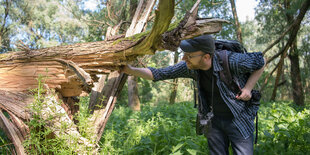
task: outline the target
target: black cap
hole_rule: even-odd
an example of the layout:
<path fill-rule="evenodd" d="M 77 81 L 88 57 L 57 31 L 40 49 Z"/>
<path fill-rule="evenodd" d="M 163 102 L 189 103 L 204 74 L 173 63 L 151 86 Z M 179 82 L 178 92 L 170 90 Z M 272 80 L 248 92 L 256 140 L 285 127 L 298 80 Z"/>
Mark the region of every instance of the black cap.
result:
<path fill-rule="evenodd" d="M 182 40 L 180 44 L 180 48 L 185 52 L 192 52 L 201 51 L 205 53 L 213 54 L 215 49 L 214 39 L 213 39 L 211 35 L 201 35 L 203 36 L 199 36 L 192 39 Z"/>

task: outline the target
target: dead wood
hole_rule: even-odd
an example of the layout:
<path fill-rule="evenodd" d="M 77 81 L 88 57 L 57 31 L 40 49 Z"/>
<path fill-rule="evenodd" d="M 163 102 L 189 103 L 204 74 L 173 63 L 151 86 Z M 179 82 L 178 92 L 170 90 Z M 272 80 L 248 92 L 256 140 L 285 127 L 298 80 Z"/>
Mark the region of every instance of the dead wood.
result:
<path fill-rule="evenodd" d="M 39 113 L 40 117 L 46 122 L 46 127 L 47 127 L 52 130 L 54 134 L 58 137 L 60 137 L 65 140 L 66 144 L 70 147 L 74 146 L 76 149 L 76 153 L 79 154 L 86 154 L 89 152 L 86 150 L 93 150 L 90 152 L 97 153 L 98 149 L 98 146 L 92 142 L 92 141 L 81 136 L 75 124 L 69 117 L 66 112 L 64 108 L 61 107 L 59 101 L 60 103 L 59 98 L 53 91 L 49 90 L 48 91 L 48 92 L 44 99 L 41 110 L 41 113 Z"/>
<path fill-rule="evenodd" d="M 140 0 L 139 3 L 139 4 L 136 10 L 131 24 L 129 28 L 126 32 L 126 37 L 129 37 L 142 32 L 145 27 L 146 27 L 148 19 L 151 13 L 153 7 L 155 3 L 155 0 L 150 0 L 146 2 L 143 1 L 145 0 Z M 138 95 L 138 88 L 137 79 L 136 77 L 128 76 L 128 104 L 131 109 L 136 110 L 140 110 L 140 101 Z M 136 62 L 135 60 L 134 64 Z"/>
<path fill-rule="evenodd" d="M 160 33 L 160 35 L 152 35 L 152 32 L 145 38 L 138 40 L 138 36 L 120 39 L 117 41 L 105 41 L 86 43 L 80 43 L 72 45 L 61 46 L 36 50 L 32 50 L 28 52 L 23 51 L 1 54 L 0 63 L 0 89 L 10 91 L 24 92 L 37 87 L 37 82 L 36 78 L 40 75 L 48 77 L 45 82 L 51 88 L 55 88 L 59 90 L 63 96 L 67 97 L 72 96 L 79 96 L 83 90 L 83 82 L 78 78 L 73 76 L 77 75 L 70 69 L 68 65 L 63 65 L 55 60 L 58 59 L 69 60 L 75 63 L 92 77 L 96 74 L 103 74 L 110 73 L 111 70 L 115 70 L 120 66 L 125 64 L 133 60 L 138 56 L 148 54 L 153 54 L 157 49 L 162 50 L 172 46 L 171 43 L 178 44 L 178 42 L 173 41 L 169 41 L 169 35 L 182 36 L 178 38 L 184 39 L 189 38 L 206 33 L 215 33 L 221 30 L 221 24 L 226 21 L 215 19 L 198 19 L 196 23 L 180 30 L 177 35 L 171 33 L 171 31 L 163 34 L 161 33 L 165 30 L 153 30 Z M 167 30 L 169 24 L 167 24 L 166 29 Z"/>
<path fill-rule="evenodd" d="M 99 80 L 99 81 L 95 83 L 93 88 L 92 89 L 90 97 L 89 106 L 90 113 L 94 113 L 92 112 L 94 111 L 96 104 L 97 106 L 101 104 L 101 102 L 105 101 L 104 100 L 103 91 L 104 93 L 105 84 L 107 76 L 108 75 L 102 75 Z M 108 91 L 107 89 L 106 91 Z"/>
<path fill-rule="evenodd" d="M 0 108 L 12 113 L 23 120 L 28 120 L 30 117 L 29 113 L 27 109 L 27 104 L 33 101 L 32 96 L 31 98 L 30 94 L 21 93 L 17 93 L 1 90 L 0 91 Z"/>
<path fill-rule="evenodd" d="M 12 122 L 17 128 L 18 130 L 21 134 L 21 139 L 24 140 L 28 137 L 27 136 L 30 132 L 29 128 L 20 118 L 16 117 L 13 113 L 9 112 L 8 113 Z"/>
<path fill-rule="evenodd" d="M 25 152 L 24 148 L 22 144 L 23 140 L 21 137 L 21 133 L 17 130 L 16 131 L 16 127 L 10 122 L 8 118 L 7 119 L 0 109 L 0 126 L 4 131 L 9 138 L 13 143 L 15 147 L 15 150 L 18 155 L 24 155 L 25 153 Z"/>

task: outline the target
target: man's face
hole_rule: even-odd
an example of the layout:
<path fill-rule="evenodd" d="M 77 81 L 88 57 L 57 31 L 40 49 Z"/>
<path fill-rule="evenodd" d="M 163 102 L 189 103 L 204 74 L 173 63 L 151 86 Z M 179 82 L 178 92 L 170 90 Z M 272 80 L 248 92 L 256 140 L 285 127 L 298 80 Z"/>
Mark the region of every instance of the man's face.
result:
<path fill-rule="evenodd" d="M 184 60 L 186 63 L 188 68 L 191 69 L 197 69 L 208 70 L 211 66 L 211 62 L 210 55 L 205 53 L 201 51 L 196 51 L 198 52 L 193 52 L 189 53 L 185 52 L 183 57 L 182 60 Z"/>

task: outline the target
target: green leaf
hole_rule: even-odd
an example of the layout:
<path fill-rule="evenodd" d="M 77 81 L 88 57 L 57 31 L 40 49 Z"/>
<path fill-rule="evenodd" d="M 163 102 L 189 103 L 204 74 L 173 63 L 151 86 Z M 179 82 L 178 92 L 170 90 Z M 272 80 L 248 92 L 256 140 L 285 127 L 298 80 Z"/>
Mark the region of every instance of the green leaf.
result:
<path fill-rule="evenodd" d="M 196 155 L 198 151 L 196 150 L 190 149 L 185 150 L 191 155 Z"/>
<path fill-rule="evenodd" d="M 183 143 L 179 143 L 178 145 L 173 147 L 172 149 L 172 153 L 173 153 L 179 150 L 184 144 Z"/>
<path fill-rule="evenodd" d="M 174 153 L 169 154 L 171 155 L 181 155 L 183 154 L 179 151 L 181 150 L 178 151 Z"/>
<path fill-rule="evenodd" d="M 264 135 L 271 138 L 273 137 L 272 134 L 271 134 L 266 130 L 264 130 Z"/>

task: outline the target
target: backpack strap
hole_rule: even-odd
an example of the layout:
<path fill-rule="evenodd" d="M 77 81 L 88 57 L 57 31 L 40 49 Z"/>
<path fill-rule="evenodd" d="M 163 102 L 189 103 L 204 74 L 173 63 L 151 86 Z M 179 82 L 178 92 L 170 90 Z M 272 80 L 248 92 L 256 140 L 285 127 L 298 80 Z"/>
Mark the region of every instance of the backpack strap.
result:
<path fill-rule="evenodd" d="M 238 82 L 236 78 L 233 77 L 230 71 L 228 60 L 228 54 L 226 50 L 220 50 L 222 51 L 217 51 L 216 54 L 219 59 L 219 62 L 220 64 L 223 68 L 224 69 L 219 72 L 220 74 L 220 79 L 225 83 L 228 88 L 237 94 L 239 94 L 241 91 L 241 89 Z"/>
<path fill-rule="evenodd" d="M 236 78 L 235 77 L 233 78 L 230 71 L 228 60 L 229 57 L 226 50 L 220 50 L 222 51 L 217 51 L 216 53 L 219 59 L 219 62 L 223 68 L 222 72 L 221 70 L 220 73 L 220 78 L 226 85 L 229 89 L 238 94 L 241 93 L 241 89 L 239 84 Z M 251 100 L 253 99 L 259 101 L 261 96 L 260 97 L 260 93 L 258 91 L 254 91 L 255 93 L 253 94 L 252 92 L 252 96 Z M 256 129 L 255 144 L 257 144 L 258 136 L 258 115 L 256 112 Z M 253 90 L 252 91 L 253 93 Z"/>

